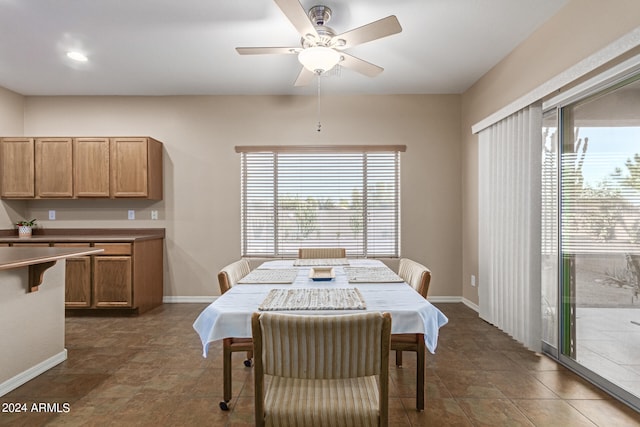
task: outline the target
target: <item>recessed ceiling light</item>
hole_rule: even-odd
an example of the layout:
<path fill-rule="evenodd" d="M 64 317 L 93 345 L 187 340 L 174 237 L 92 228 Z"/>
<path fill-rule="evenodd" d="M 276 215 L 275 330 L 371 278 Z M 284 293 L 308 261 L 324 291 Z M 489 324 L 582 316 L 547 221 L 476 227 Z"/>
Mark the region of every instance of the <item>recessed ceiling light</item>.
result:
<path fill-rule="evenodd" d="M 76 51 L 69 51 L 66 56 L 76 61 L 82 62 L 86 62 L 88 60 L 87 56 L 80 52 Z"/>

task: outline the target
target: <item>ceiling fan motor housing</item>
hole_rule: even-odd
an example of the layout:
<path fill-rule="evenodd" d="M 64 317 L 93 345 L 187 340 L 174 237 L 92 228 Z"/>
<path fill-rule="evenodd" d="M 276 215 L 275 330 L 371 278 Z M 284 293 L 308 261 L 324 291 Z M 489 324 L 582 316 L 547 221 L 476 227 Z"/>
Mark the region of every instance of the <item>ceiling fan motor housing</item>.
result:
<path fill-rule="evenodd" d="M 319 38 L 312 37 L 308 38 L 302 38 L 301 43 L 303 48 L 307 48 L 316 46 L 333 47 L 332 45 L 334 41 L 335 31 L 329 27 L 325 26 L 316 26 L 315 28 Z"/>
<path fill-rule="evenodd" d="M 317 5 L 310 8 L 307 15 L 313 24 L 318 35 L 318 38 L 315 37 L 309 34 L 301 39 L 301 44 L 304 49 L 315 46 L 332 47 L 334 41 L 333 39 L 336 34 L 334 30 L 325 24 L 331 19 L 332 13 L 331 9 L 329 7 L 321 5 Z"/>
<path fill-rule="evenodd" d="M 308 13 L 309 19 L 313 22 L 315 26 L 324 26 L 331 18 L 332 11 L 329 7 L 321 5 L 317 5 L 310 8 Z"/>

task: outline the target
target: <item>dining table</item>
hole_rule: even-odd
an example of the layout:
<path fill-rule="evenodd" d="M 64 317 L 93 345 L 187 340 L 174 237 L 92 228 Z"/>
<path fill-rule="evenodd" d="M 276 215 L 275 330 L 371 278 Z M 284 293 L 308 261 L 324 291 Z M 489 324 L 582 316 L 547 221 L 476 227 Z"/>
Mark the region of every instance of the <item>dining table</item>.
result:
<path fill-rule="evenodd" d="M 252 336 L 251 317 L 254 312 L 277 311 L 295 314 L 324 315 L 346 314 L 365 311 L 390 313 L 392 320 L 392 334 L 405 334 L 410 333 L 423 334 L 426 347 L 431 354 L 436 352 L 439 329 L 448 322 L 447 317 L 382 262 L 374 259 L 346 259 L 281 259 L 268 261 L 253 270 L 230 289 L 205 308 L 196 319 L 193 326 L 202 343 L 203 356 L 207 358 L 209 343 L 226 338 L 248 338 Z"/>

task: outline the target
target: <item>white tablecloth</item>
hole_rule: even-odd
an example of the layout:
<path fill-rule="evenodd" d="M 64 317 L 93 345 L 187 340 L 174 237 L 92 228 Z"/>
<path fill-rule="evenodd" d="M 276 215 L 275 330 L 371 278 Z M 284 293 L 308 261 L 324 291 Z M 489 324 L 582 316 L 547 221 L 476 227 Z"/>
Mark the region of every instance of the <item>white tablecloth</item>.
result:
<path fill-rule="evenodd" d="M 258 308 L 271 289 L 299 287 L 304 288 L 357 287 L 363 296 L 367 306 L 367 311 L 388 312 L 392 315 L 392 334 L 413 333 L 423 333 L 427 350 L 434 354 L 436 349 L 439 328 L 449 322 L 444 314 L 425 299 L 406 283 L 363 283 L 349 284 L 342 266 L 335 266 L 336 280 L 315 282 L 308 278 L 309 267 L 299 267 L 299 273 L 294 283 L 290 285 L 264 284 L 236 285 L 203 310 L 193 325 L 201 340 L 203 347 L 203 356 L 207 356 L 209 342 L 231 337 L 251 337 L 251 316 Z M 306 311 L 286 311 L 293 314 L 353 314 L 353 310 L 328 310 Z M 292 268 L 293 260 L 279 260 L 265 263 L 258 268 Z M 380 261 L 370 260 L 350 260 L 351 266 L 379 266 L 383 265 Z"/>

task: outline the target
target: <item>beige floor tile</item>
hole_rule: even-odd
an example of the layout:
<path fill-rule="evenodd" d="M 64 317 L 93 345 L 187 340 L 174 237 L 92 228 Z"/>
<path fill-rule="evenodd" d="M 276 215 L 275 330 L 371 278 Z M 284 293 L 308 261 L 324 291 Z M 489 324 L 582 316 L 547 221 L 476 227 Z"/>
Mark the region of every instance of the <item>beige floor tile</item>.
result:
<path fill-rule="evenodd" d="M 515 406 L 513 402 L 507 399 L 459 399 L 458 403 L 465 413 L 470 419 L 474 426 L 498 427 L 499 426 L 534 426 L 534 424 Z"/>
<path fill-rule="evenodd" d="M 193 321 L 206 304 L 165 304 L 157 309 L 136 317 L 72 317 L 66 319 L 66 344 L 68 360 L 0 398 L 0 402 L 70 404 L 68 413 L 0 413 L 0 426 L 111 426 L 134 425 L 155 427 L 169 425 L 250 426 L 254 424 L 253 369 L 243 366 L 245 354 L 233 353 L 232 398 L 229 411 L 221 411 L 218 405 L 222 398 L 222 346 L 220 342 L 210 343 L 209 358 L 203 358 L 201 343 L 192 328 Z M 395 366 L 395 354 L 390 356 L 390 426 L 468 426 L 533 425 L 544 427 L 551 425 L 578 425 L 625 426 L 640 425 L 639 414 L 618 402 L 547 357 L 530 352 L 497 329 L 479 319 L 477 314 L 462 304 L 437 304 L 451 321 L 442 328 L 437 353 L 426 355 L 425 411 L 417 412 L 415 398 L 416 386 L 415 353 L 404 352 L 402 369 Z"/>
<path fill-rule="evenodd" d="M 561 400 L 551 400 L 529 399 L 527 400 L 515 400 L 514 403 L 525 415 L 530 420 L 537 426 L 562 427 L 595 427 L 595 425 L 586 417 L 565 401 Z"/>

